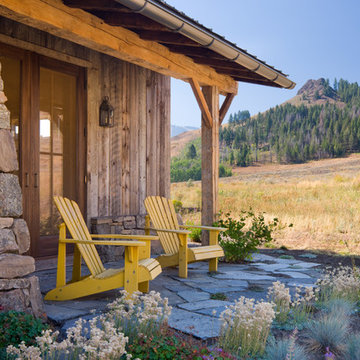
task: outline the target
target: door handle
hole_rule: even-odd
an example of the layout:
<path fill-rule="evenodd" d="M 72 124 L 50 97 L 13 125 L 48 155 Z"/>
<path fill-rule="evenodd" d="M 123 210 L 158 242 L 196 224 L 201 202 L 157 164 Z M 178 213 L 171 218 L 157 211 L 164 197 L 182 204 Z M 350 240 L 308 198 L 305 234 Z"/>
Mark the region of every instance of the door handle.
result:
<path fill-rule="evenodd" d="M 29 174 L 27 171 L 25 174 L 25 187 L 29 187 Z"/>
<path fill-rule="evenodd" d="M 38 188 L 39 185 L 38 180 L 38 173 L 34 173 L 34 188 Z"/>

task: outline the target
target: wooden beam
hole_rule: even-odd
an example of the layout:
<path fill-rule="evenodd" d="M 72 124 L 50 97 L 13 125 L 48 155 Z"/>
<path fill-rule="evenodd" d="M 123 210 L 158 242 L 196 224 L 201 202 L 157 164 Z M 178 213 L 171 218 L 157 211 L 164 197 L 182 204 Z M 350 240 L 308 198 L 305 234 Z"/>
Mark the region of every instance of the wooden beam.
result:
<path fill-rule="evenodd" d="M 133 32 L 121 27 L 115 27 L 105 24 L 102 20 L 91 14 L 79 9 L 74 9 L 64 5 L 60 0 L 28 0 L 24 1 L 0 0 L 0 15 L 36 28 L 54 35 L 106 54 L 135 64 L 163 74 L 184 80 L 191 78 L 195 79 L 202 85 L 218 86 L 222 93 L 237 93 L 237 83 L 229 76 L 219 74 L 207 66 L 196 64 L 188 57 L 173 53 L 166 47 L 158 43 L 144 40 Z"/>
<path fill-rule="evenodd" d="M 213 125 L 211 129 L 206 125 L 206 121 L 203 115 L 202 117 L 201 138 L 201 146 L 202 150 L 201 154 L 202 158 L 202 167 L 201 174 L 202 178 L 201 182 L 202 196 L 202 211 L 201 213 L 202 225 L 212 226 L 213 223 L 216 219 L 217 214 L 219 210 L 218 205 L 219 157 L 219 92 L 217 87 L 204 86 L 203 89 L 204 96 L 212 117 L 213 119 Z M 202 243 L 207 245 L 209 241 L 207 232 L 203 232 L 202 239 Z"/>
<path fill-rule="evenodd" d="M 210 128 L 213 126 L 213 119 L 203 93 L 197 81 L 193 79 L 190 79 L 189 82 L 199 106 L 206 125 Z"/>
<path fill-rule="evenodd" d="M 220 109 L 219 114 L 219 124 L 220 126 L 223 121 L 225 116 L 228 111 L 229 108 L 235 96 L 235 94 L 227 94 L 223 103 Z"/>
<path fill-rule="evenodd" d="M 170 30 L 166 27 L 158 23 L 151 19 L 139 14 L 135 13 L 127 13 L 115 12 L 111 10 L 107 11 L 91 10 L 92 14 L 102 19 L 109 25 L 116 26 L 120 26 L 132 29 L 136 29 L 156 31 L 165 31 L 169 32 Z"/>
<path fill-rule="evenodd" d="M 248 83 L 262 85 L 274 87 L 279 88 L 281 88 L 281 85 L 278 84 L 270 81 L 271 80 L 261 80 L 251 79 L 241 76 L 235 76 L 235 75 L 231 77 L 234 79 L 234 80 Z"/>
<path fill-rule="evenodd" d="M 75 8 L 87 10 L 102 10 L 107 9 L 113 11 L 131 12 L 129 11 L 131 10 L 113 0 L 85 0 L 87 1 L 81 0 L 64 0 L 63 3 L 67 6 L 73 8 Z"/>
<path fill-rule="evenodd" d="M 195 62 L 200 64 L 212 66 L 220 68 L 229 69 L 235 69 L 249 73 L 251 73 L 251 71 L 238 64 L 233 61 L 225 59 L 215 59 L 211 57 L 205 56 L 195 56 L 193 53 L 192 57 Z M 190 48 L 189 51 L 191 50 Z"/>
<path fill-rule="evenodd" d="M 142 39 L 146 40 L 155 41 L 161 43 L 166 44 L 185 45 L 195 47 L 200 47 L 200 45 L 194 41 L 180 34 L 172 32 L 166 31 L 168 32 L 160 31 L 155 31 L 139 30 L 137 32 Z"/>
<path fill-rule="evenodd" d="M 204 47 L 197 47 L 187 46 L 181 45 L 169 44 L 167 45 L 166 45 L 171 51 L 180 54 L 190 56 L 195 56 L 210 57 L 216 59 L 222 60 L 226 59 L 225 57 Z"/>

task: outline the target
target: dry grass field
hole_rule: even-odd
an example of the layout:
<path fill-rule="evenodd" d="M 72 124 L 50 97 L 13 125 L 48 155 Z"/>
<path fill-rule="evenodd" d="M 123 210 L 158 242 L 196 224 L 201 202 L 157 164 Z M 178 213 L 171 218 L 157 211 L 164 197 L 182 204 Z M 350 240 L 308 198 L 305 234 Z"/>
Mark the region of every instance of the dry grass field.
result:
<path fill-rule="evenodd" d="M 360 254 L 360 154 L 354 154 L 347 158 L 324 160 L 297 165 L 269 165 L 234 169 L 232 178 L 220 179 L 219 193 L 220 209 L 224 211 L 231 211 L 234 216 L 242 210 L 247 210 L 251 207 L 256 212 L 265 212 L 267 217 L 278 217 L 283 227 L 275 236 L 277 245 L 284 245 L 290 249 L 322 250 L 344 254 Z M 184 207 L 199 207 L 201 202 L 201 182 L 195 182 L 190 187 L 185 183 L 172 184 L 172 198 L 182 201 Z M 200 213 L 183 216 L 185 220 L 200 222 Z M 286 226 L 293 223 L 292 227 Z"/>

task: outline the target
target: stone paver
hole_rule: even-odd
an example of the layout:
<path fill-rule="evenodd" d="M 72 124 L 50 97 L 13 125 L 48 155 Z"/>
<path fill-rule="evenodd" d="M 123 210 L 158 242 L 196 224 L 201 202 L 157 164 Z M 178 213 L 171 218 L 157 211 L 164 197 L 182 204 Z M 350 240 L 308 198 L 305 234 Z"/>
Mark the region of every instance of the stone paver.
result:
<path fill-rule="evenodd" d="M 240 272 L 236 271 L 231 271 L 224 273 L 220 273 L 216 275 L 214 275 L 215 278 L 220 279 L 248 280 L 253 280 L 251 281 L 258 280 L 271 280 L 275 281 L 278 280 L 274 277 L 270 275 L 261 275 L 243 271 Z"/>
<path fill-rule="evenodd" d="M 213 308 L 218 307 L 224 305 L 231 305 L 231 303 L 229 302 L 218 300 L 204 300 L 202 301 L 190 302 L 182 304 L 179 304 L 178 307 L 190 311 L 194 311 L 203 309 L 208 308 Z"/>
<path fill-rule="evenodd" d="M 220 327 L 219 317 L 224 310 L 236 300 L 243 296 L 259 301 L 266 298 L 268 288 L 275 281 L 280 281 L 284 283 L 294 292 L 296 286 L 313 286 L 320 274 L 316 268 L 320 264 L 292 259 L 284 259 L 264 254 L 254 254 L 252 261 L 248 264 L 236 264 L 220 263 L 218 273 L 208 274 L 208 262 L 200 262 L 189 265 L 188 278 L 184 279 L 178 277 L 178 270 L 173 268 L 163 269 L 163 273 L 150 283 L 150 289 L 160 292 L 162 296 L 169 298 L 169 303 L 173 308 L 168 324 L 173 328 L 203 339 L 218 336 Z M 90 310 L 95 309 L 97 315 L 106 309 L 106 305 L 118 296 L 118 290 L 113 290 L 108 292 L 72 301 L 58 302 L 46 302 L 46 310 L 49 318 L 61 327 L 62 332 L 74 325 L 76 320 L 80 317 L 90 319 L 95 316 Z M 53 269 L 37 271 L 36 275 L 40 278 L 41 291 L 45 293 L 55 286 L 57 272 Z M 224 301 L 211 299 L 211 294 L 223 293 L 228 300 Z M 122 266 L 121 262 L 108 264 L 113 268 Z M 68 266 L 68 276 L 71 276 L 71 267 Z"/>
<path fill-rule="evenodd" d="M 216 318 L 213 317 L 175 308 L 172 312 L 171 316 L 169 320 L 169 326 L 175 329 L 198 337 L 204 339 L 215 337 L 219 335 L 220 329 L 220 321 Z"/>
<path fill-rule="evenodd" d="M 178 292 L 178 295 L 182 298 L 188 302 L 194 302 L 204 300 L 206 300 L 210 298 L 210 294 L 206 292 L 202 291 L 186 290 L 184 291 L 182 291 Z"/>

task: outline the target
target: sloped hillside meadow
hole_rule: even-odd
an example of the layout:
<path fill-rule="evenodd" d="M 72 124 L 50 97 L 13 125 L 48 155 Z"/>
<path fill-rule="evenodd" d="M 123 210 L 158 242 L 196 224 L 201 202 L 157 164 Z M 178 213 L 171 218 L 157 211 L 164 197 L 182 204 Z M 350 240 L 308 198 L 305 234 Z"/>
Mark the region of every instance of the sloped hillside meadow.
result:
<path fill-rule="evenodd" d="M 279 246 L 283 245 L 290 249 L 310 249 L 347 254 L 351 253 L 360 255 L 360 154 L 353 154 L 347 158 L 342 158 L 317 161 L 304 164 L 294 165 L 264 165 L 255 167 L 237 168 L 233 170 L 234 175 L 230 178 L 220 179 L 219 190 L 219 197 L 220 209 L 224 212 L 231 211 L 234 218 L 243 210 L 252 209 L 256 212 L 265 212 L 267 218 L 277 217 L 280 221 L 282 229 L 275 234 L 275 245 Z M 184 207 L 200 207 L 201 201 L 201 182 L 172 183 L 172 199 L 180 200 Z M 184 221 L 200 223 L 200 212 L 183 214 Z"/>

